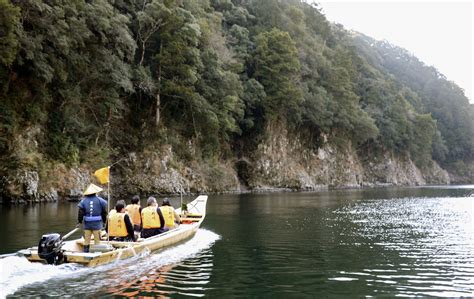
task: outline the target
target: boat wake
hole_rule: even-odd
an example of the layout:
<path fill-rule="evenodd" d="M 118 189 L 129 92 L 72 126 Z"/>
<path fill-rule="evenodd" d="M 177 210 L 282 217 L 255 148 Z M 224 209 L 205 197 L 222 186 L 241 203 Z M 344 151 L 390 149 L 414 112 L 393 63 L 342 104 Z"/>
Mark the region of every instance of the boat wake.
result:
<path fill-rule="evenodd" d="M 23 257 L 15 256 L 9 256 L 4 258 L 0 259 L 0 298 L 3 298 L 19 289 L 20 288 L 25 285 L 50 279 L 54 277 L 59 277 L 84 270 L 86 269 L 76 264 L 66 264 L 58 266 L 49 265 L 45 265 L 37 263 L 32 263 Z"/>
<path fill-rule="evenodd" d="M 195 257 L 202 251 L 211 247 L 221 237 L 213 232 L 203 229 L 199 229 L 193 238 L 179 245 L 151 254 L 149 252 L 133 258 L 94 268 L 88 268 L 75 264 L 65 264 L 58 266 L 45 265 L 37 263 L 32 263 L 21 257 L 11 256 L 0 259 L 0 298 L 13 294 L 20 297 L 27 296 L 39 296 L 43 295 L 54 296 L 63 296 L 68 294 L 83 295 L 90 295 L 98 293 L 110 286 L 119 286 L 125 282 L 142 278 L 159 267 L 179 263 L 187 259 Z M 142 255 L 149 255 L 144 259 Z"/>

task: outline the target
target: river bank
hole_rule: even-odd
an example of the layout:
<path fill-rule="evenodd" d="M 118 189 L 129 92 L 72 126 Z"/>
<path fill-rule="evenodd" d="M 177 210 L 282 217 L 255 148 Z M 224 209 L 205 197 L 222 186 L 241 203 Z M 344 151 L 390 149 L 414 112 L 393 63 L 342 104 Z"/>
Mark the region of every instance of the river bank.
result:
<path fill-rule="evenodd" d="M 335 144 L 327 141 L 317 148 L 310 148 L 303 138 L 291 134 L 282 127 L 269 127 L 265 138 L 253 149 L 237 151 L 235 155 L 220 159 L 183 159 L 171 145 L 152 146 L 141 152 L 130 152 L 117 158 L 120 162 L 111 168 L 111 189 L 115 196 L 125 197 L 131 194 L 147 194 L 164 195 L 195 194 L 203 193 L 212 194 L 280 191 L 314 191 L 334 189 L 351 189 L 396 186 L 413 186 L 459 184 L 472 183 L 473 173 L 468 171 L 464 176 L 452 173 L 442 168 L 434 161 L 423 167 L 419 167 L 406 155 L 401 155 L 379 149 L 367 148 L 363 150 L 354 148 L 350 142 Z M 60 162 L 39 160 L 38 162 L 9 171 L 9 175 L 0 177 L 0 204 L 37 202 L 51 202 L 63 200 L 78 200 L 86 186 L 95 181 L 92 172 L 106 165 L 95 163 L 85 163 L 75 166 L 68 166 Z"/>
<path fill-rule="evenodd" d="M 223 163 L 212 167 L 199 165 L 198 170 L 187 167 L 181 170 L 165 166 L 168 164 L 161 159 L 159 169 L 151 169 L 147 174 L 135 172 L 133 167 L 128 168 L 122 167 L 113 171 L 111 177 L 111 188 L 114 197 L 127 197 L 131 194 L 144 194 L 164 196 L 174 196 L 204 193 L 209 194 L 236 194 L 274 192 L 319 191 L 349 189 L 363 189 L 404 186 L 446 185 L 451 183 L 448 173 L 437 166 L 434 170 L 441 171 L 441 178 L 431 175 L 429 180 L 425 180 L 423 173 L 416 168 L 412 163 L 385 162 L 383 167 L 379 164 L 372 166 L 372 172 L 370 176 L 357 171 L 351 172 L 350 168 L 345 170 L 341 167 L 333 168 L 327 165 L 320 169 L 313 168 L 313 173 L 309 174 L 299 166 L 300 170 L 289 169 L 290 165 L 283 165 L 270 160 L 260 161 L 254 164 L 246 164 L 246 172 L 242 173 L 242 166 L 237 163 L 235 168 Z M 63 168 L 58 181 L 54 181 L 49 176 L 44 183 L 36 171 L 19 171 L 16 175 L 9 178 L 3 179 L 5 192 L 0 197 L 0 204 L 20 204 L 61 201 L 74 201 L 80 198 L 84 189 L 90 182 L 94 182 L 93 169 L 79 168 L 72 168 L 67 171 Z M 384 177 L 374 175 L 374 168 L 389 169 Z M 343 176 L 334 176 L 332 172 L 344 171 Z M 321 179 L 321 172 L 326 172 L 326 178 Z M 407 171 L 407 165 L 412 168 Z"/>
<path fill-rule="evenodd" d="M 392 188 L 402 187 L 407 188 L 416 188 L 420 187 L 427 188 L 456 188 L 462 184 L 437 185 L 432 185 L 428 184 L 424 185 L 413 185 L 409 186 L 405 185 L 400 185 L 384 184 L 378 184 L 355 186 L 322 186 L 318 189 L 307 189 L 275 188 L 261 188 L 237 190 L 227 190 L 211 192 L 206 192 L 209 195 L 233 195 L 254 194 L 277 193 L 297 193 L 301 192 L 308 193 L 321 193 L 331 191 L 346 191 L 369 190 Z M 25 205 L 45 203 L 66 202 L 78 202 L 83 195 L 79 194 L 73 196 L 59 197 L 61 196 L 40 197 L 34 200 L 22 198 L 18 198 L 7 200 L 3 198 L 0 198 L 0 205 Z M 182 194 L 178 193 L 156 193 L 138 192 L 144 198 L 151 196 L 168 197 L 173 198 L 196 196 L 204 192 L 187 192 Z M 114 201 L 118 198 L 130 198 L 137 193 L 115 194 L 112 195 Z M 107 192 L 103 191 L 103 196 L 107 197 Z"/>

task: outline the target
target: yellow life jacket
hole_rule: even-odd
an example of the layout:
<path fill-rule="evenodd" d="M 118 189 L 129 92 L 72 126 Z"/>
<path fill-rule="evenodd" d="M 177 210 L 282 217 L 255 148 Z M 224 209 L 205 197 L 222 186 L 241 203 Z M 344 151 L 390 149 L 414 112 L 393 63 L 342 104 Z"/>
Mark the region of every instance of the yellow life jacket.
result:
<path fill-rule="evenodd" d="M 144 229 L 155 228 L 160 228 L 161 224 L 159 216 L 157 212 L 157 207 L 155 206 L 150 206 L 145 208 L 143 208 L 141 214 L 142 218 L 143 226 Z"/>
<path fill-rule="evenodd" d="M 161 206 L 160 209 L 163 215 L 165 223 L 165 227 L 170 228 L 174 228 L 175 224 L 174 220 L 175 222 L 174 208 L 170 206 Z"/>
<path fill-rule="evenodd" d="M 116 213 L 112 213 L 109 217 L 109 222 L 108 226 L 109 230 L 109 235 L 112 237 L 126 237 L 128 234 L 126 227 L 126 225 L 124 221 L 125 213 L 120 213 L 114 212 Z"/>
<path fill-rule="evenodd" d="M 133 224 L 140 226 L 141 222 L 140 207 L 140 205 L 136 204 L 129 204 L 125 208 L 129 215 Z"/>

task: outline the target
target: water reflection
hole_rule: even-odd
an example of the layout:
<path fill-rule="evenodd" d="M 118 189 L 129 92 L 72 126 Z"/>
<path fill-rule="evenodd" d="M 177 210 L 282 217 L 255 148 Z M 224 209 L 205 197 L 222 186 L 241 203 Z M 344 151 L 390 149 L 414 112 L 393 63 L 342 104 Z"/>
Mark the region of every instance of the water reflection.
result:
<path fill-rule="evenodd" d="M 204 228 L 190 241 L 168 250 L 94 269 L 64 269 L 57 273 L 50 267 L 38 269 L 11 259 L 4 262 L 20 264 L 9 277 L 13 290 L 23 286 L 13 296 L 131 296 L 176 297 L 184 296 L 235 297 L 346 297 L 381 296 L 472 296 L 474 292 L 474 205 L 474 199 L 467 196 L 474 191 L 473 186 L 458 188 L 396 188 L 361 190 L 343 190 L 314 193 L 277 193 L 210 196 Z M 76 204 L 61 203 L 56 206 L 40 205 L 30 207 L 0 207 L 1 234 L 0 251 L 10 252 L 36 243 L 39 234 L 62 228 L 67 233 L 69 224 L 75 221 Z M 22 228 L 24 232 L 17 238 L 11 238 L 19 231 L 11 226 Z M 44 273 L 44 280 L 37 277 Z"/>
<path fill-rule="evenodd" d="M 213 263 L 211 250 L 205 250 L 194 257 L 177 264 L 163 266 L 144 273 L 142 276 L 131 281 L 124 281 L 114 286 L 101 291 L 107 295 L 111 295 L 129 297 L 133 297 L 138 295 L 156 297 L 169 296 L 175 294 L 198 297 L 205 296 L 206 286 L 209 282 Z M 123 279 L 123 272 L 117 274 Z"/>
<path fill-rule="evenodd" d="M 61 202 L 59 203 L 52 203 L 12 206 L 0 206 L 0 253 L 8 253 L 37 244 L 42 234 L 53 232 L 57 232 L 64 234 L 72 230 L 77 222 L 77 205 L 67 202 Z M 73 236 L 79 236 L 80 232 Z"/>

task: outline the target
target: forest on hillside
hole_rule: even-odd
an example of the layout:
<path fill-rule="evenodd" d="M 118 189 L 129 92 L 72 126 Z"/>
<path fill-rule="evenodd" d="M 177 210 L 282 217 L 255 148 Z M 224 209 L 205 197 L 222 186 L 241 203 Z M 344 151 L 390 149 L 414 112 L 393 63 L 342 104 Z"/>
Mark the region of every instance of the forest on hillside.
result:
<path fill-rule="evenodd" d="M 305 135 L 310 147 L 317 148 L 326 140 L 336 145 L 349 142 L 362 154 L 369 150 L 381 150 L 409 156 L 420 169 L 435 161 L 443 167 L 462 175 L 468 173 L 474 157 L 474 109 L 460 88 L 432 67 L 428 66 L 406 51 L 385 41 L 379 41 L 328 22 L 318 5 L 296 0 L 76 0 L 0 0 L 0 175 L 7 175 L 13 168 L 40 169 L 54 163 L 62 163 L 69 167 L 82 164 L 103 165 L 130 151 L 138 152 L 160 144 L 170 144 L 181 160 L 227 159 L 255 149 L 270 123 L 283 123 L 291 133 Z M 30 151 L 22 149 L 20 135 L 35 127 L 36 148 Z"/>

